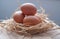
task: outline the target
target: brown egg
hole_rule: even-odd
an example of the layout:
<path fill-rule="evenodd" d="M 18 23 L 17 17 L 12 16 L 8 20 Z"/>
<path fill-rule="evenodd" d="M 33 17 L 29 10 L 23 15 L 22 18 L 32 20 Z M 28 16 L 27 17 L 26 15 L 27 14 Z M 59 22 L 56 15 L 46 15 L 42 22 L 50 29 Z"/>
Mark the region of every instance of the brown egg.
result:
<path fill-rule="evenodd" d="M 13 14 L 13 18 L 15 22 L 19 23 L 23 23 L 24 15 L 24 13 L 23 15 L 21 11 L 17 11 Z"/>
<path fill-rule="evenodd" d="M 34 25 L 41 23 L 42 22 L 38 17 L 34 16 L 26 16 L 23 21 L 23 24 L 27 25 L 31 25 L 29 26 Z"/>
<path fill-rule="evenodd" d="M 21 11 L 26 15 L 35 15 L 37 11 L 37 9 L 35 5 L 31 3 L 25 3 L 21 5 Z"/>
<path fill-rule="evenodd" d="M 38 17 L 42 22 L 42 20 L 39 13 L 36 13 L 35 16 Z"/>

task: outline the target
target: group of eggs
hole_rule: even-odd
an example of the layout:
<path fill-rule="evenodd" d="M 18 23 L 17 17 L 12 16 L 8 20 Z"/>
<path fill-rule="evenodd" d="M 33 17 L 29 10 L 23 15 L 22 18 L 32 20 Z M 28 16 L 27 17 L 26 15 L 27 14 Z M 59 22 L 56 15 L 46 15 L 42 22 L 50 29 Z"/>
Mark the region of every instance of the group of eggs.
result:
<path fill-rule="evenodd" d="M 35 5 L 31 3 L 25 3 L 20 6 L 21 11 L 17 11 L 13 14 L 13 18 L 15 22 L 19 23 L 23 23 L 23 24 L 32 26 L 42 22 L 41 18 L 35 14 L 37 14 L 37 9 Z"/>

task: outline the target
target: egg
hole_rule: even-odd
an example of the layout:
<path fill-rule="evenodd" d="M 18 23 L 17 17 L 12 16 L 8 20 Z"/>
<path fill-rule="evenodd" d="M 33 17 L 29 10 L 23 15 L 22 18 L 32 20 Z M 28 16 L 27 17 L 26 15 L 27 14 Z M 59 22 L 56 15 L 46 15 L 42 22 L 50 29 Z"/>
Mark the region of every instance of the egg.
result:
<path fill-rule="evenodd" d="M 37 13 L 34 15 L 42 21 L 41 17 L 39 13 Z"/>
<path fill-rule="evenodd" d="M 21 5 L 21 11 L 26 15 L 35 15 L 37 11 L 37 9 L 35 5 L 31 3 L 25 3 Z"/>
<path fill-rule="evenodd" d="M 23 24 L 31 26 L 38 24 L 42 22 L 37 16 L 26 16 L 23 21 Z"/>
<path fill-rule="evenodd" d="M 17 11 L 13 14 L 13 18 L 15 22 L 19 23 L 23 23 L 24 15 L 24 13 L 23 15 L 21 11 Z"/>

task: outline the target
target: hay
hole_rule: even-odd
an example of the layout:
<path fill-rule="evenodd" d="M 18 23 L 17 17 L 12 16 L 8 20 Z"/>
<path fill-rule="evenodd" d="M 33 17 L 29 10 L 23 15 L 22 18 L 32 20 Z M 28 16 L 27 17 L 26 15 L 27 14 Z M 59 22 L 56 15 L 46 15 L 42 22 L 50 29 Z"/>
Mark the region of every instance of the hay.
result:
<path fill-rule="evenodd" d="M 1 25 L 2 23 L 3 27 L 9 31 L 11 31 L 15 32 L 19 34 L 32 34 L 32 35 L 45 32 L 53 27 L 53 25 L 46 16 L 45 14 L 40 14 L 38 15 L 37 13 L 38 17 L 39 15 L 42 20 L 42 23 L 40 23 L 36 25 L 28 27 L 24 27 L 27 26 L 21 23 L 16 23 L 12 18 L 7 20 L 4 20 L 4 21 L 0 23 Z M 5 25 L 3 25 L 3 24 L 4 24 Z"/>
<path fill-rule="evenodd" d="M 16 23 L 12 18 L 5 20 L 4 19 L 1 23 L 0 21 L 0 25 L 3 29 L 4 28 L 10 32 L 10 31 L 15 32 L 19 34 L 30 34 L 34 35 L 39 33 L 43 33 L 47 31 L 52 28 L 54 27 L 52 26 L 54 26 L 52 21 L 48 19 L 47 15 L 43 13 L 45 13 L 45 10 L 41 7 L 40 6 L 41 10 L 41 13 L 40 10 L 38 10 L 36 15 L 39 16 L 40 16 L 40 17 L 42 21 L 43 22 L 36 25 L 28 27 L 24 27 L 27 26 L 21 23 Z M 40 15 L 39 13 L 40 11 Z"/>

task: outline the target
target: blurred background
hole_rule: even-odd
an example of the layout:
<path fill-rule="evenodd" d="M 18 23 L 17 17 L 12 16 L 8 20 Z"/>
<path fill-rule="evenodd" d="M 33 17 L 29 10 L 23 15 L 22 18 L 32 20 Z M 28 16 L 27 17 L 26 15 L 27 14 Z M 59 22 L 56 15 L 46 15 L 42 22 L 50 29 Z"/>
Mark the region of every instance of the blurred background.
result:
<path fill-rule="evenodd" d="M 38 9 L 39 9 L 40 5 L 41 6 L 46 10 L 46 14 L 47 14 L 49 18 L 57 24 L 60 25 L 60 0 L 0 0 L 0 20 L 2 20 L 7 19 L 11 17 L 13 13 L 19 5 L 23 4 L 24 3 L 31 3 L 35 4 Z"/>

